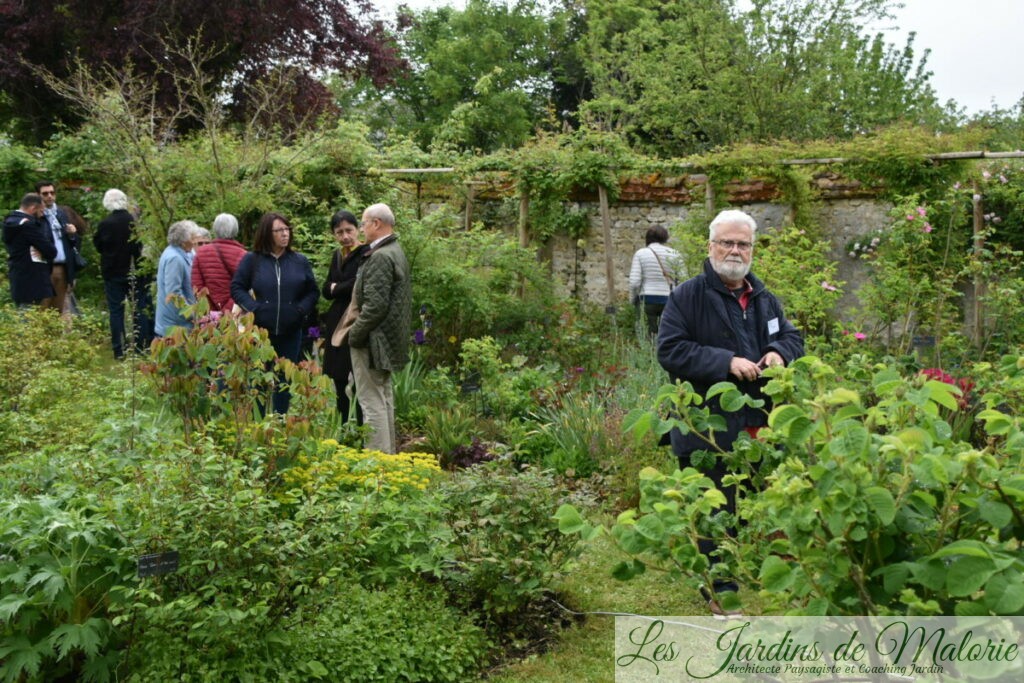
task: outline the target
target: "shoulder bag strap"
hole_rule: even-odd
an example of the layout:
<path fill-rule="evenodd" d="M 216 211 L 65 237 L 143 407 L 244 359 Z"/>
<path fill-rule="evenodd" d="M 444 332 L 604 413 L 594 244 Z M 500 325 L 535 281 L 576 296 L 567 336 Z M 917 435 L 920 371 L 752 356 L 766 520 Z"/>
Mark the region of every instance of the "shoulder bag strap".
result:
<path fill-rule="evenodd" d="M 670 277 L 665 269 L 661 260 L 659 256 L 653 248 L 649 247 L 648 248 L 652 253 L 655 257 L 665 279 L 667 284 L 671 284 L 675 282 L 675 278 Z"/>

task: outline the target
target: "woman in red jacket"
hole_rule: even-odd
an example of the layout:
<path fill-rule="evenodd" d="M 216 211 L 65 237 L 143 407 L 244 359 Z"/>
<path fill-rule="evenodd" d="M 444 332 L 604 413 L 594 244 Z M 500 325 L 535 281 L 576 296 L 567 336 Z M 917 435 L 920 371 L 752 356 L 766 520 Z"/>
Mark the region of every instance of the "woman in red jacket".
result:
<path fill-rule="evenodd" d="M 236 240 L 239 228 L 237 219 L 231 214 L 221 213 L 215 219 L 211 228 L 215 239 L 211 243 L 198 247 L 192 266 L 192 284 L 196 291 L 204 294 L 209 302 L 211 311 L 231 312 L 234 303 L 230 290 L 231 282 L 240 262 L 247 252 L 246 248 Z"/>

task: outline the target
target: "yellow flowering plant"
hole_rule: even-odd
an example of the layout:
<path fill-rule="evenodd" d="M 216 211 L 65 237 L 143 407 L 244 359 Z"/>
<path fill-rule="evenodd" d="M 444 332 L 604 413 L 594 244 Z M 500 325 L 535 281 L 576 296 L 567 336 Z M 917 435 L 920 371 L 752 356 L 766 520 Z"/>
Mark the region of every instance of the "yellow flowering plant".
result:
<path fill-rule="evenodd" d="M 358 491 L 367 489 L 393 493 L 425 490 L 441 471 L 437 455 L 418 452 L 389 454 L 378 451 L 357 449 L 344 445 L 333 439 L 321 440 L 315 452 L 298 454 L 295 465 L 282 473 L 287 487 L 300 489 L 307 494 L 322 493 L 334 490 Z"/>

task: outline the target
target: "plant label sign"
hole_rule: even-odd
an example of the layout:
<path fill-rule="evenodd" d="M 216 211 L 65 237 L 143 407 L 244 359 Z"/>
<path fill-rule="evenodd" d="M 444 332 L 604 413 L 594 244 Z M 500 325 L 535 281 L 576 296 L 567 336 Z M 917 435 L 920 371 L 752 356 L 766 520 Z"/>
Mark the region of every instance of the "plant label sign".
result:
<path fill-rule="evenodd" d="M 177 550 L 166 552 L 142 555 L 138 559 L 138 577 L 143 578 L 153 576 L 159 576 L 175 572 L 179 566 L 179 554 Z"/>

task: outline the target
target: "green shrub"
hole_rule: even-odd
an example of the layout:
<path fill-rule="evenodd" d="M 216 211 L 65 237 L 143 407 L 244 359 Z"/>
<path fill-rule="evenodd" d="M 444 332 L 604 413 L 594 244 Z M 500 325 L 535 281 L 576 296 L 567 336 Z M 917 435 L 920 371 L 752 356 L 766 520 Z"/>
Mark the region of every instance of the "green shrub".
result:
<path fill-rule="evenodd" d="M 963 392 L 971 386 L 932 379 L 942 371 L 906 376 L 885 363 L 866 367 L 857 359 L 842 370 L 850 386 L 836 385 L 836 371 L 815 357 L 802 357 L 786 368 L 772 369 L 766 391 L 777 403 L 757 441 L 740 440 L 730 453 L 709 445 L 709 456 L 725 458 L 729 472 L 723 485 L 738 487 L 737 518 L 718 512 L 726 497 L 694 468 L 666 475 L 650 470 L 641 474 L 641 506 L 620 516 L 611 533 L 619 547 L 634 558 L 614 570 L 622 578 L 631 578 L 650 564 L 707 585 L 718 571 L 728 573 L 793 613 L 811 615 L 840 614 L 1018 614 L 1024 607 L 1024 559 L 1018 539 L 1024 531 L 1024 433 L 1019 415 L 1024 378 L 1024 360 L 1011 355 L 996 370 L 982 364 L 977 370 L 1000 378 L 979 378 L 979 384 L 992 388 L 981 396 L 978 419 L 985 427 L 976 444 L 971 431 L 956 428 L 958 413 L 975 409 Z M 701 398 L 685 384 L 663 388 L 676 416 L 665 420 L 657 412 L 632 416 L 633 429 L 662 433 L 671 427 L 721 430 L 725 422 L 707 415 Z M 594 531 L 572 507 L 564 506 L 558 514 L 562 530 L 590 537 Z M 696 547 L 700 537 L 716 538 L 723 561 L 711 568 Z M 741 396 L 730 383 L 717 387 L 726 410 L 742 406 Z"/>
<path fill-rule="evenodd" d="M 382 589 L 372 590 L 353 585 L 340 586 L 327 596 L 305 603 L 288 625 L 292 647 L 288 655 L 289 664 L 304 663 L 304 668 L 294 672 L 298 681 L 316 678 L 329 681 L 382 682 L 402 681 L 447 682 L 474 680 L 489 654 L 487 637 L 466 615 L 460 614 L 446 604 L 444 592 L 437 588 L 402 581 Z"/>
<path fill-rule="evenodd" d="M 453 535 L 451 550 L 453 558 L 443 577 L 454 600 L 465 609 L 482 612 L 485 625 L 507 638 L 544 629 L 546 616 L 538 619 L 538 613 L 531 611 L 551 590 L 551 585 L 567 563 L 578 555 L 576 540 L 560 535 L 552 516 L 561 500 L 551 474 L 529 469 L 518 471 L 510 469 L 507 462 L 494 461 L 456 472 L 437 489 L 437 496 L 444 501 L 446 520 Z"/>
<path fill-rule="evenodd" d="M 134 566 L 125 550 L 126 540 L 94 495 L 68 499 L 43 496 L 31 497 L 16 496 L 0 502 L 0 676 L 5 681 L 36 680 L 110 680 L 118 662 L 120 638 L 112 624 L 110 611 L 124 598 L 117 590 L 132 577 Z"/>

